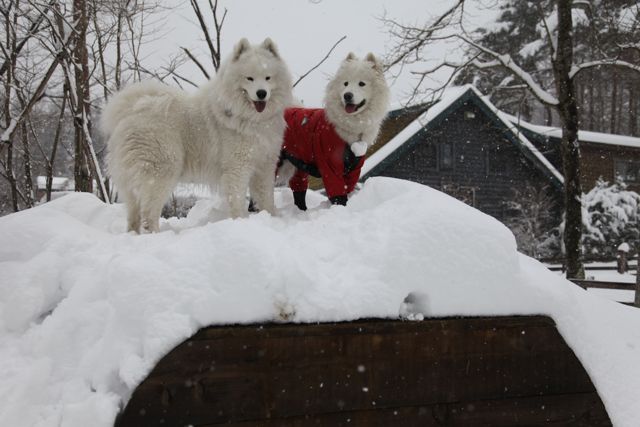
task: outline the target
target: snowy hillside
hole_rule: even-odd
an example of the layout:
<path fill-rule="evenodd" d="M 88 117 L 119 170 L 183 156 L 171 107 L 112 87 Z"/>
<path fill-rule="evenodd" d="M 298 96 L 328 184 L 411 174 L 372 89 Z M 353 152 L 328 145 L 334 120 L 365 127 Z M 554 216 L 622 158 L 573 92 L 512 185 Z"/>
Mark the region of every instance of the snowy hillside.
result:
<path fill-rule="evenodd" d="M 397 317 L 403 299 L 411 292 L 428 295 L 428 316 L 550 314 L 592 378 L 615 426 L 635 426 L 640 418 L 640 362 L 640 310 L 592 296 L 516 252 L 515 240 L 507 228 L 493 219 L 435 190 L 410 182 L 373 177 L 346 207 L 327 207 L 316 194 L 309 205 L 317 205 L 305 213 L 295 210 L 287 192 L 278 193 L 279 217 L 260 213 L 241 220 L 228 220 L 215 201 L 201 200 L 185 219 L 163 221 L 160 234 L 136 236 L 124 233 L 126 223 L 123 205 L 107 206 L 88 194 L 72 194 L 39 207 L 0 219 L 0 426 L 109 426 L 132 391 L 164 354 L 205 325 L 278 321 L 285 318 L 298 322 L 349 320 L 364 317 Z"/>

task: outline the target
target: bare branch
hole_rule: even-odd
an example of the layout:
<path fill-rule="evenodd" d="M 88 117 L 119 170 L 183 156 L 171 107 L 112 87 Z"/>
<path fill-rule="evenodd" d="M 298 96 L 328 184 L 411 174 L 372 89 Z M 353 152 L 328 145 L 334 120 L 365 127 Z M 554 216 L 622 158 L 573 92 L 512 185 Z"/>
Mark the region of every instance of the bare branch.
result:
<path fill-rule="evenodd" d="M 210 34 L 206 24 L 201 10 L 197 0 L 190 0 L 191 7 L 195 13 L 204 36 L 211 55 L 212 62 L 215 69 L 217 70 L 219 66 L 219 47 L 217 50 L 214 45 Z M 215 6 L 211 6 L 212 11 L 215 17 L 215 13 L 217 6 L 217 0 Z M 217 42 L 218 42 L 217 46 L 219 46 L 219 31 L 218 33 Z M 218 31 L 218 28 L 215 29 Z"/>
<path fill-rule="evenodd" d="M 301 80 L 302 80 L 321 65 L 322 63 L 328 59 L 330 55 L 333 51 L 342 41 L 346 39 L 347 35 L 343 36 L 332 46 L 328 52 L 321 61 L 314 66 L 305 73 L 299 77 L 293 85 L 294 88 Z"/>
<path fill-rule="evenodd" d="M 578 74 L 585 70 L 596 68 L 604 66 L 610 66 L 617 67 L 633 71 L 640 73 L 640 66 L 635 64 L 630 63 L 626 61 L 619 60 L 619 59 L 612 58 L 610 59 L 605 59 L 587 62 L 573 66 L 569 75 L 571 78 L 575 78 Z"/>
<path fill-rule="evenodd" d="M 31 98 L 26 104 L 18 116 L 12 119 L 8 127 L 5 129 L 0 137 L 0 154 L 2 153 L 4 146 L 11 144 L 12 138 L 19 125 L 29 113 L 33 107 L 41 97 L 44 92 L 49 81 L 62 59 L 63 55 L 62 52 L 54 58 L 45 75 L 39 84 Z"/>
<path fill-rule="evenodd" d="M 402 25 L 393 20 L 383 19 L 383 22 L 389 26 L 391 34 L 397 36 L 401 40 L 400 44 L 393 50 L 395 52 L 392 57 L 386 59 L 385 66 L 386 70 L 394 66 L 405 62 L 413 55 L 418 56 L 421 49 L 429 43 L 433 38 L 434 34 L 450 25 L 451 21 L 455 16 L 457 12 L 462 11 L 464 7 L 465 0 L 458 0 L 455 4 L 426 28 L 419 28 Z M 395 32 L 400 30 L 400 33 Z"/>
<path fill-rule="evenodd" d="M 196 65 L 202 72 L 208 80 L 209 78 L 210 80 L 210 76 L 206 70 L 203 66 L 197 59 L 187 48 L 183 47 L 180 48 L 186 53 L 186 54 Z"/>
<path fill-rule="evenodd" d="M 26 36 L 16 45 L 16 49 L 14 53 L 16 56 L 20 53 L 31 37 L 33 37 L 39 31 L 41 26 L 45 19 L 46 15 L 53 6 L 58 0 L 50 0 L 46 6 L 41 10 L 39 10 L 40 15 L 38 17 L 31 25 L 26 33 Z M 5 59 L 5 60 L 0 67 L 0 76 L 4 74 L 7 70 L 10 62 L 9 59 Z"/>

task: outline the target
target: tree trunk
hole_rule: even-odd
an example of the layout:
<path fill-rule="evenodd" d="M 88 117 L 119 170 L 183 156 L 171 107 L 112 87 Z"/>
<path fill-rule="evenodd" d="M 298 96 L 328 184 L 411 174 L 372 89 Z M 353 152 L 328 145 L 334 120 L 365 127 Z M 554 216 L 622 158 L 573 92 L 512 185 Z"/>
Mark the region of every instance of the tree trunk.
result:
<path fill-rule="evenodd" d="M 635 82 L 631 81 L 629 88 L 629 134 L 632 136 L 637 136 L 638 131 L 637 124 L 637 110 L 638 102 L 636 98 Z"/>
<path fill-rule="evenodd" d="M 14 174 L 13 167 L 13 147 L 10 143 L 7 148 L 6 172 L 6 176 L 10 186 L 11 194 L 11 201 L 14 212 L 19 212 L 17 181 Z"/>
<path fill-rule="evenodd" d="M 3 106 L 5 119 L 5 128 L 9 127 L 12 118 L 11 103 L 12 93 L 14 85 L 14 76 L 16 61 L 16 52 L 13 48 L 9 58 L 7 58 L 8 64 L 6 71 L 4 102 Z M 6 168 L 6 178 L 10 187 L 12 207 L 15 213 L 19 210 L 18 201 L 18 196 L 17 181 L 15 178 L 13 162 L 13 147 L 10 142 L 7 147 Z M 9 25 L 9 21 L 11 17 L 8 10 L 4 16 L 6 20 L 5 37 L 6 46 L 16 48 L 16 40 L 15 29 L 17 26 L 17 15 L 14 11 L 13 21 L 13 25 Z"/>
<path fill-rule="evenodd" d="M 75 146 L 74 176 L 75 182 L 75 191 L 88 192 L 92 192 L 93 189 L 92 180 L 85 149 L 87 143 L 84 131 L 84 117 L 90 118 L 88 52 L 86 42 L 86 35 L 88 23 L 87 6 L 85 0 L 74 0 L 73 5 L 74 9 L 73 11 L 76 35 L 75 46 L 73 54 L 74 58 L 74 70 L 76 97 L 78 101 L 74 115 L 74 122 L 75 134 L 74 138 Z M 90 123 L 86 125 L 91 129 Z"/>
<path fill-rule="evenodd" d="M 606 132 L 605 127 L 605 118 L 606 114 L 605 101 L 605 89 L 603 79 L 599 79 L 598 88 L 598 103 L 599 111 L 597 116 L 598 118 L 598 126 L 595 130 L 599 132 Z"/>
<path fill-rule="evenodd" d="M 55 133 L 53 143 L 50 159 L 47 165 L 46 197 L 47 202 L 51 200 L 52 186 L 54 170 L 55 161 L 63 124 L 68 94 L 68 88 L 65 83 L 63 90 L 63 97 Z"/>
<path fill-rule="evenodd" d="M 558 24 L 558 50 L 553 65 L 559 102 L 558 108 L 562 126 L 562 138 L 561 147 L 564 177 L 565 226 L 563 239 L 566 253 L 567 278 L 584 278 L 584 269 L 582 260 L 581 247 L 582 228 L 580 151 L 578 137 L 579 120 L 575 92 L 574 82 L 570 75 L 573 59 L 572 20 L 572 0 L 557 0 Z"/>
<path fill-rule="evenodd" d="M 31 156 L 26 121 L 21 122 L 21 135 L 23 147 L 24 178 L 24 190 L 25 202 L 28 208 L 34 207 L 34 197 L 32 173 Z"/>
<path fill-rule="evenodd" d="M 593 72 L 591 69 L 589 72 L 589 126 L 589 130 L 595 130 L 595 126 L 594 113 L 593 114 L 595 99 L 593 93 L 595 90 L 595 86 L 593 83 Z"/>
<path fill-rule="evenodd" d="M 616 134 L 617 132 L 616 128 L 617 116 L 618 88 L 618 80 L 615 68 L 612 72 L 611 80 L 612 82 L 612 89 L 610 101 L 610 123 L 609 130 L 611 134 Z"/>

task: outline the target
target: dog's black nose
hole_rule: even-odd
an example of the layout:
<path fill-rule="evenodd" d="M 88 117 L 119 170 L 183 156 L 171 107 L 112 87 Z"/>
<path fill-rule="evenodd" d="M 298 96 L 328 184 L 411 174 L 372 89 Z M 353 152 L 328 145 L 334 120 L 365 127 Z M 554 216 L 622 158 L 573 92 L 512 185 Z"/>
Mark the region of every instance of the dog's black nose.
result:
<path fill-rule="evenodd" d="M 346 94 L 345 92 L 343 96 L 345 101 L 349 103 L 352 102 L 353 98 L 353 94 L 351 92 L 347 92 Z"/>
<path fill-rule="evenodd" d="M 262 100 L 266 97 L 267 93 L 266 90 L 262 90 L 262 89 L 256 92 L 257 97 L 261 100 Z"/>

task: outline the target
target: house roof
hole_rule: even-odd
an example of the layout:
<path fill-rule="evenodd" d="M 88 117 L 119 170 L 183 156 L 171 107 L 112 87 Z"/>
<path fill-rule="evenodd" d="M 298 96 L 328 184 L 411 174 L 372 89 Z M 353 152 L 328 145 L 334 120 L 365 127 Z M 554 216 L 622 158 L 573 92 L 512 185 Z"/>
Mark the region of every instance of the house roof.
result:
<path fill-rule="evenodd" d="M 475 102 L 491 118 L 500 126 L 507 130 L 506 136 L 522 151 L 525 156 L 531 160 L 556 184 L 561 185 L 564 181 L 563 176 L 525 136 L 519 130 L 507 114 L 499 110 L 471 84 L 466 86 L 453 87 L 445 91 L 440 100 L 407 126 L 382 147 L 370 156 L 364 164 L 362 172 L 363 177 L 383 168 L 394 160 L 406 150 L 410 148 L 412 144 L 408 143 L 414 135 L 424 129 L 428 132 L 432 128 L 442 119 L 465 102 L 470 101 Z"/>
<path fill-rule="evenodd" d="M 621 146 L 640 148 L 640 138 L 636 137 L 580 130 L 578 133 L 578 141 L 585 142 Z M 562 132 L 561 128 L 533 124 L 526 122 L 515 116 L 503 113 L 508 120 L 515 125 L 541 135 L 556 139 L 562 139 Z"/>
<path fill-rule="evenodd" d="M 52 177 L 52 191 L 58 191 L 67 190 L 73 186 L 73 181 L 66 177 Z M 37 189 L 42 189 L 42 190 L 46 189 L 46 176 L 37 176 Z"/>

